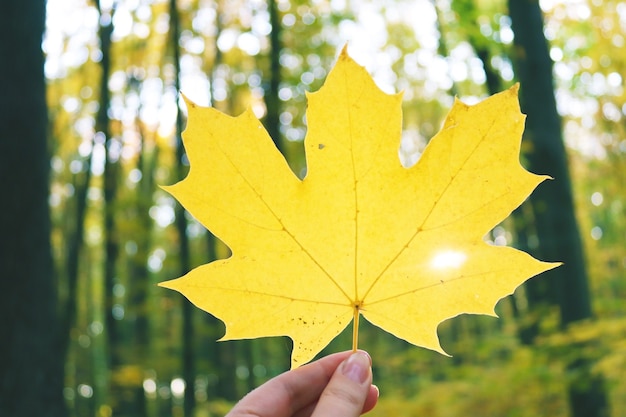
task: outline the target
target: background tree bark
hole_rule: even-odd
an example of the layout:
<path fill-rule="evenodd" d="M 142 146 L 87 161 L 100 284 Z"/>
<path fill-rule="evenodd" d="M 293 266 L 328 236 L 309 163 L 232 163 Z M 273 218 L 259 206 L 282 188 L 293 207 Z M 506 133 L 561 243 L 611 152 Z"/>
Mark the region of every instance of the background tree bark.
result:
<path fill-rule="evenodd" d="M 0 77 L 2 89 L 0 95 L 0 173 L 4 182 L 0 218 L 0 314 L 3 320 L 0 329 L 0 415 L 15 417 L 58 417 L 67 415 L 62 394 L 64 361 L 56 313 L 56 297 L 50 244 L 49 187 L 49 160 L 47 146 L 47 111 L 43 67 L 44 61 L 41 45 L 45 19 L 45 1 L 28 0 L 23 2 L 7 2 L 0 17 Z"/>
<path fill-rule="evenodd" d="M 263 122 L 267 131 L 279 150 L 284 151 L 280 131 L 280 109 L 281 105 L 279 95 L 280 84 L 282 79 L 281 74 L 280 56 L 282 47 L 281 38 L 281 27 L 279 11 L 275 0 L 268 0 L 268 7 L 270 19 L 271 31 L 269 37 L 270 44 L 269 53 L 269 72 L 265 77 L 265 100 L 267 112 Z"/>
<path fill-rule="evenodd" d="M 182 310 L 182 372 L 185 383 L 184 400 L 183 408 L 185 417 L 192 417 L 195 407 L 195 390 L 196 368 L 195 346 L 196 338 L 194 326 L 194 307 L 185 297 L 180 298 Z M 181 276 L 189 272 L 191 268 L 191 252 L 189 238 L 187 231 L 188 224 L 185 209 L 178 204 L 175 213 L 175 224 L 179 241 L 179 271 Z M 179 12 L 176 0 L 170 0 L 170 43 L 172 50 L 172 58 L 174 69 L 174 84 L 176 91 L 180 93 L 180 80 L 181 72 L 180 57 L 181 53 L 179 42 L 181 29 Z M 183 122 L 183 115 L 179 106 L 177 107 L 176 124 L 176 154 L 175 169 L 177 181 L 187 176 L 188 165 L 182 140 Z"/>
<path fill-rule="evenodd" d="M 561 130 L 561 119 L 557 112 L 552 71 L 552 62 L 549 55 L 547 42 L 543 34 L 543 20 L 538 2 L 531 0 L 509 0 L 509 6 L 515 38 L 515 61 L 518 77 L 521 83 L 520 96 L 522 111 L 527 117 L 524 139 L 530 146 L 530 152 L 526 153 L 529 171 L 551 175 L 555 180 L 543 184 L 532 194 L 531 201 L 533 206 L 539 243 L 536 255 L 545 260 L 565 262 L 562 267 L 547 272 L 543 283 L 550 281 L 555 287 L 557 299 L 562 313 L 561 321 L 564 326 L 572 322 L 591 317 L 591 299 L 582 244 L 575 215 L 567 157 Z"/>
<path fill-rule="evenodd" d="M 574 322 L 592 317 L 591 298 L 582 243 L 575 215 L 573 196 L 566 151 L 563 140 L 560 117 L 557 111 L 552 70 L 552 63 L 543 29 L 543 16 L 537 0 L 508 0 L 509 11 L 515 36 L 514 64 L 521 84 L 520 97 L 522 111 L 527 117 L 524 139 L 531 147 L 527 154 L 528 168 L 532 172 L 551 175 L 555 180 L 540 185 L 530 198 L 533 211 L 539 245 L 534 255 L 542 260 L 562 261 L 565 265 L 547 272 L 541 280 L 531 280 L 527 288 L 532 297 L 555 302 L 560 308 L 560 322 L 563 328 Z M 592 374 L 590 360 L 581 357 L 570 362 L 568 369 L 574 376 L 569 386 L 571 415 L 575 417 L 603 417 L 609 415 L 608 405 L 601 378 Z"/>

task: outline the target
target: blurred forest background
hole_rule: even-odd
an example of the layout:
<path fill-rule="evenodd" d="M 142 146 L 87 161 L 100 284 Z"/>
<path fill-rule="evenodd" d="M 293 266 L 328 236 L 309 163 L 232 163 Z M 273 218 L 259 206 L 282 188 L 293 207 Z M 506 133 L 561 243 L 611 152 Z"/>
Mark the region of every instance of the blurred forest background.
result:
<path fill-rule="evenodd" d="M 544 260 L 565 261 L 566 265 L 530 281 L 498 304 L 499 319 L 465 315 L 440 325 L 442 344 L 452 358 L 412 346 L 364 323 L 360 346 L 371 353 L 382 398 L 371 416 L 626 416 L 626 91 L 626 2 L 619 0 L 398 0 L 252 0 L 30 0 L 6 5 L 1 16 L 0 175 L 4 182 L 0 219 L 0 415 L 4 417 L 61 416 L 185 417 L 221 416 L 247 391 L 288 368 L 291 342 L 285 338 L 215 343 L 225 330 L 218 320 L 192 306 L 178 294 L 155 286 L 210 260 L 228 256 L 228 250 L 157 186 L 182 180 L 188 167 L 179 136 L 186 120 L 179 90 L 194 101 L 236 115 L 251 106 L 297 174 L 304 173 L 305 92 L 319 89 L 342 46 L 347 43 L 350 54 L 372 74 L 386 92 L 404 91 L 404 131 L 399 156 L 407 166 L 416 161 L 428 140 L 436 133 L 455 96 L 470 104 L 521 81 L 521 105 L 528 118 L 521 162 L 533 172 L 551 174 L 556 180 L 541 185 L 532 198 L 485 238 L 496 244 L 517 246 Z M 323 353 L 350 349 L 351 334 L 339 336 Z"/>

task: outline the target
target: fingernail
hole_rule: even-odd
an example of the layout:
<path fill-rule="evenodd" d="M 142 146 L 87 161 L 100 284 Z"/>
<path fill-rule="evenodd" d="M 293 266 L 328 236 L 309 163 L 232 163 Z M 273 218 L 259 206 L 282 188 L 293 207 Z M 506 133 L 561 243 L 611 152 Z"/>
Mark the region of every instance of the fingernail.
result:
<path fill-rule="evenodd" d="M 365 352 L 361 351 L 357 351 L 350 356 L 342 365 L 341 373 L 348 378 L 356 382 L 361 384 L 368 380 L 370 374 L 371 360 L 370 356 Z"/>

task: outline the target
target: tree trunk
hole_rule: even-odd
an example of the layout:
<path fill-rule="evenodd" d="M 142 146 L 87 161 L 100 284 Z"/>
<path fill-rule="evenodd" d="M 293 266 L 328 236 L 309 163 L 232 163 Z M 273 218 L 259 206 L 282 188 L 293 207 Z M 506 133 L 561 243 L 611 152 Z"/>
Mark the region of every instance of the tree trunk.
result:
<path fill-rule="evenodd" d="M 504 89 L 503 81 L 500 75 L 491 63 L 492 53 L 488 47 L 489 42 L 492 42 L 481 33 L 478 19 L 479 15 L 476 6 L 476 0 L 453 0 L 452 7 L 460 22 L 462 36 L 464 36 L 472 47 L 476 55 L 481 61 L 485 75 L 486 88 L 489 95 L 494 95 Z"/>
<path fill-rule="evenodd" d="M 0 97 L 0 177 L 4 180 L 0 218 L 0 314 L 3 320 L 0 329 L 0 415 L 15 417 L 59 417 L 67 415 L 62 393 L 63 385 L 63 355 L 56 313 L 56 296 L 50 242 L 50 220 L 48 204 L 49 186 L 49 161 L 46 137 L 47 131 L 47 112 L 43 66 L 44 62 L 41 45 L 45 19 L 45 1 L 27 0 L 23 2 L 5 2 L 0 15 L 0 82 L 2 86 Z"/>
<path fill-rule="evenodd" d="M 114 303 L 113 288 L 115 284 L 116 263 L 119 251 L 119 244 L 115 224 L 115 200 L 117 191 L 118 175 L 118 167 L 117 159 L 111 155 L 111 150 L 113 141 L 111 137 L 108 112 L 110 104 L 110 92 L 108 86 L 111 68 L 111 37 L 113 30 L 112 11 L 103 13 L 97 0 L 97 8 L 101 16 L 99 32 L 100 47 L 102 55 L 101 66 L 99 107 L 95 122 L 96 135 L 101 135 L 104 141 L 105 149 L 105 166 L 103 174 L 104 214 L 104 225 L 103 236 L 105 247 L 104 272 L 105 300 L 105 315 L 107 342 L 109 353 L 109 367 L 114 370 L 122 361 L 119 356 L 119 327 L 113 311 Z M 109 15 L 108 20 L 102 15 Z"/>
<path fill-rule="evenodd" d="M 182 374 L 185 381 L 184 404 L 184 416 L 189 417 L 193 415 L 195 407 L 195 386 L 196 370 L 194 346 L 195 338 L 194 325 L 194 306 L 185 298 L 181 296 L 182 320 Z M 187 233 L 187 221 L 184 208 L 178 203 L 175 214 L 176 218 L 175 223 L 179 240 L 179 253 L 180 275 L 186 274 L 191 268 L 189 240 Z M 180 20 L 176 0 L 170 0 L 170 43 L 172 48 L 173 60 L 175 71 L 175 85 L 176 91 L 180 91 L 180 49 L 179 45 L 180 29 Z M 178 107 L 176 123 L 176 159 L 175 163 L 177 182 L 187 175 L 188 168 L 185 162 L 186 158 L 181 134 L 183 130 L 182 113 Z"/>
<path fill-rule="evenodd" d="M 571 184 L 566 153 L 562 137 L 561 121 L 556 108 L 551 62 L 547 43 L 543 33 L 543 19 L 537 1 L 521 0 L 510 0 L 509 5 L 515 36 L 515 60 L 518 77 L 521 83 L 520 96 L 522 111 L 528 115 L 524 139 L 530 146 L 531 151 L 526 155 L 529 169 L 537 173 L 550 175 L 555 179 L 538 187 L 531 197 L 539 241 L 538 256 L 551 261 L 562 261 L 565 265 L 545 273 L 544 281 L 549 278 L 556 286 L 558 300 L 562 314 L 561 321 L 564 326 L 572 322 L 591 317 L 591 300 L 581 239 L 575 217 Z"/>
<path fill-rule="evenodd" d="M 138 159 L 137 168 L 141 173 L 141 178 L 137 184 L 135 220 L 137 225 L 137 235 L 135 239 L 136 247 L 136 252 L 131 256 L 129 268 L 130 274 L 129 281 L 129 306 L 132 310 L 134 321 L 133 331 L 134 339 L 134 360 L 142 364 L 146 364 L 150 339 L 149 292 L 151 285 L 147 265 L 150 251 L 152 220 L 148 213 L 153 201 L 153 192 L 155 185 L 155 173 L 158 161 L 158 146 L 153 143 L 148 144 L 145 133 L 141 131 L 141 152 Z M 137 124 L 141 124 L 138 119 Z"/>
<path fill-rule="evenodd" d="M 281 27 L 279 11 L 275 0 L 268 0 L 268 6 L 271 26 L 269 60 L 269 73 L 265 80 L 265 101 L 267 112 L 264 121 L 265 127 L 278 149 L 282 150 L 280 127 L 280 100 L 278 95 L 280 86 L 281 79 L 280 52 L 281 54 Z"/>
<path fill-rule="evenodd" d="M 153 225 L 149 210 L 153 202 L 152 198 L 155 182 L 155 174 L 158 158 L 158 148 L 153 140 L 149 140 L 144 132 L 140 130 L 141 142 L 141 151 L 138 157 L 137 168 L 141 173 L 141 178 L 137 184 L 136 200 L 133 219 L 134 225 L 134 233 L 135 253 L 129 256 L 128 297 L 128 303 L 129 317 L 132 317 L 132 330 L 133 348 L 132 363 L 143 372 L 151 368 L 149 352 L 150 338 L 150 317 L 149 302 L 150 276 L 147 268 L 152 234 L 150 232 Z M 134 387 L 135 394 L 135 413 L 132 417 L 146 417 L 148 413 L 146 399 L 143 386 L 138 385 Z M 137 120 L 137 126 L 141 126 L 141 121 Z"/>
<path fill-rule="evenodd" d="M 104 141 L 105 153 L 103 180 L 103 211 L 104 271 L 104 310 L 106 334 L 107 362 L 109 373 L 109 391 L 106 396 L 115 416 L 134 416 L 141 412 L 144 405 L 137 392 L 144 389 L 140 384 L 126 381 L 122 382 L 116 375 L 124 364 L 122 353 L 124 342 L 120 326 L 120 312 L 116 310 L 114 288 L 117 284 L 117 272 L 119 256 L 120 238 L 116 218 L 119 214 L 117 207 L 117 199 L 120 171 L 119 152 L 116 148 L 116 141 L 111 134 L 109 112 L 111 97 L 108 85 L 111 72 L 112 61 L 111 46 L 112 48 L 113 18 L 115 11 L 115 3 L 110 10 L 102 9 L 100 0 L 94 0 L 100 16 L 99 37 L 101 54 L 100 70 L 100 89 L 99 106 L 95 122 L 96 137 Z"/>
<path fill-rule="evenodd" d="M 575 216 L 571 184 L 565 147 L 563 142 L 560 117 L 557 112 L 552 71 L 552 62 L 549 55 L 548 45 L 543 33 L 543 17 L 537 0 L 509 0 L 508 4 L 515 38 L 515 63 L 518 77 L 521 83 L 520 96 L 522 111 L 528 115 L 524 139 L 530 146 L 530 151 L 527 155 L 528 167 L 531 172 L 551 175 L 555 180 L 540 185 L 531 198 L 539 245 L 535 255 L 540 258 L 551 261 L 563 261 L 564 265 L 545 273 L 541 280 L 531 280 L 527 289 L 536 296 L 555 296 L 561 312 L 561 324 L 564 328 L 571 323 L 592 317 L 591 298 L 582 244 Z M 609 415 L 607 401 L 602 382 L 598 377 L 591 374 L 591 362 L 586 359 L 577 359 L 568 364 L 568 370 L 574 376 L 569 387 L 571 414 L 576 417 L 604 417 Z M 547 284 L 552 285 L 551 289 L 541 288 Z"/>
<path fill-rule="evenodd" d="M 74 199 L 75 208 L 71 216 L 70 227 L 67 234 L 67 252 L 65 263 L 67 294 L 63 304 L 64 304 L 61 322 L 62 349 L 64 358 L 68 357 L 71 332 L 76 323 L 77 309 L 77 296 L 79 276 L 80 259 L 84 246 L 84 237 L 85 221 L 88 205 L 88 199 L 87 195 L 91 182 L 92 161 L 93 149 L 83 163 L 83 168 L 80 172 L 74 175 L 74 181 L 75 195 Z"/>

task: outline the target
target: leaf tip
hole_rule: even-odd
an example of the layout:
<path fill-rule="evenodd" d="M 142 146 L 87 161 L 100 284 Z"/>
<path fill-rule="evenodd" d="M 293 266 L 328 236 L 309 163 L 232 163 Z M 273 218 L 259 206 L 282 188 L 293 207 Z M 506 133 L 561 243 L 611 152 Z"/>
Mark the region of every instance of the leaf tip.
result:
<path fill-rule="evenodd" d="M 164 281 L 157 283 L 157 286 L 164 288 L 165 288 L 178 291 L 178 285 L 174 283 L 179 280 L 177 279 L 174 279 L 170 280 Z"/>
<path fill-rule="evenodd" d="M 452 358 L 453 356 L 445 351 L 439 344 L 437 347 L 438 348 L 432 349 L 436 352 L 440 354 L 449 358 Z"/>
<path fill-rule="evenodd" d="M 346 42 L 342 48 L 340 52 L 340 58 L 344 58 L 345 57 L 349 58 L 348 49 L 348 43 Z"/>
<path fill-rule="evenodd" d="M 188 109 L 191 108 L 196 108 L 198 105 L 186 96 L 184 93 L 180 92 L 179 93 L 186 105 Z"/>
<path fill-rule="evenodd" d="M 544 262 L 542 263 L 546 266 L 546 270 L 545 268 L 544 272 L 549 270 L 554 269 L 563 265 L 564 265 L 564 262 L 557 261 L 559 262 Z"/>

